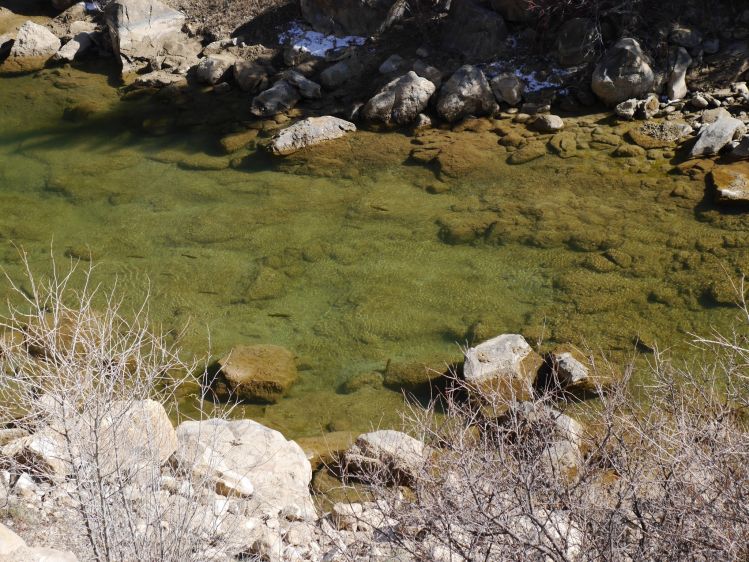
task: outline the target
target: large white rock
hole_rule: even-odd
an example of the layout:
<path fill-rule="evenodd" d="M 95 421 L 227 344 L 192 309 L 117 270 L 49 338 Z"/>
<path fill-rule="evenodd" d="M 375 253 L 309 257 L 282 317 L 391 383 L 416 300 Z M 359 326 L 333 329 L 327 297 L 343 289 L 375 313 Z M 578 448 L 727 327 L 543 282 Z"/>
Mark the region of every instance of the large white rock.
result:
<path fill-rule="evenodd" d="M 449 122 L 455 122 L 470 115 L 479 116 L 493 113 L 497 108 L 495 97 L 489 84 L 484 74 L 478 67 L 467 65 L 458 69 L 442 87 L 439 93 L 436 108 L 440 117 Z"/>
<path fill-rule="evenodd" d="M 347 471 L 361 474 L 365 477 L 382 478 L 402 483 L 411 484 L 416 480 L 430 452 L 429 448 L 422 442 L 404 433 L 393 430 L 380 430 L 360 435 L 352 446 L 344 453 L 344 464 Z"/>
<path fill-rule="evenodd" d="M 464 367 L 464 376 L 466 381 L 473 386 L 500 392 L 505 398 L 524 400 L 529 399 L 532 395 L 532 386 L 535 381 L 542 359 L 532 349 L 522 336 L 517 334 L 503 334 L 480 344 L 467 350 L 465 354 Z"/>
<path fill-rule="evenodd" d="M 169 7 L 158 0 L 116 0 L 107 6 L 106 19 L 115 53 L 120 59 L 123 69 L 123 74 L 133 71 L 145 66 L 145 62 L 157 55 L 166 41 L 179 34 L 185 22 L 185 15 Z"/>
<path fill-rule="evenodd" d="M 743 123 L 738 119 L 725 115 L 721 115 L 717 120 L 712 123 L 705 125 L 700 129 L 697 141 L 690 151 L 690 157 L 707 156 L 717 154 L 720 150 L 733 140 L 735 136 L 742 136 L 746 129 Z"/>
<path fill-rule="evenodd" d="M 393 80 L 383 87 L 363 108 L 363 114 L 366 119 L 372 121 L 378 121 L 388 124 L 404 125 L 415 121 L 418 115 L 427 107 L 429 100 L 436 90 L 434 83 L 427 79 L 421 77 L 412 70 L 405 75 Z"/>
<path fill-rule="evenodd" d="M 190 470 L 194 477 L 215 483 L 218 492 L 227 495 L 251 496 L 251 501 L 261 512 L 276 517 L 281 513 L 307 519 L 315 516 L 315 509 L 310 494 L 309 487 L 312 476 L 311 466 L 304 452 L 298 444 L 284 438 L 282 434 L 251 420 L 228 421 L 219 419 L 212 419 L 203 421 L 190 421 L 180 424 L 177 429 L 179 447 L 174 457 L 180 465 Z"/>
<path fill-rule="evenodd" d="M 690 55 L 684 47 L 679 47 L 676 51 L 672 64 L 671 73 L 666 88 L 666 94 L 670 100 L 679 100 L 684 98 L 688 94 L 688 90 L 686 82 L 686 74 L 689 67 L 692 62 Z"/>
<path fill-rule="evenodd" d="M 48 28 L 30 21 L 26 21 L 19 29 L 9 55 L 10 58 L 51 58 L 60 48 L 61 42 Z"/>
<path fill-rule="evenodd" d="M 356 127 L 353 123 L 331 116 L 313 117 L 302 120 L 289 127 L 284 129 L 272 138 L 269 148 L 272 153 L 278 155 L 287 155 L 302 149 L 342 137 L 349 132 L 355 131 Z"/>

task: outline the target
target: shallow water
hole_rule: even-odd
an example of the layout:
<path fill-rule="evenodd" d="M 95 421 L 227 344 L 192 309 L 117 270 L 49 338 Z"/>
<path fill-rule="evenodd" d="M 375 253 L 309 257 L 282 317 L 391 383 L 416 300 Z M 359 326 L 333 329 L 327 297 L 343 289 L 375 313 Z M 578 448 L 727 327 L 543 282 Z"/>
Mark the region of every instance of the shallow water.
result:
<path fill-rule="evenodd" d="M 275 343 L 295 351 L 302 376 L 288 398 L 273 406 L 247 406 L 239 411 L 296 437 L 332 430 L 359 431 L 396 422 L 401 393 L 368 388 L 344 395 L 339 387 L 355 374 L 384 369 L 388 361 L 443 364 L 460 357 L 459 344 L 504 332 L 519 332 L 545 347 L 570 342 L 626 356 L 637 342 L 682 350 L 689 333 L 727 327 L 736 316 L 728 281 L 749 257 L 749 222 L 742 214 L 718 212 L 706 197 L 704 182 L 668 173 L 672 166 L 665 158 L 613 158 L 610 148 L 586 148 L 567 160 L 550 154 L 526 164 L 511 166 L 488 121 L 477 122 L 465 132 L 434 131 L 419 137 L 363 132 L 276 163 L 250 149 L 223 156 L 217 143 L 222 134 L 243 129 L 250 101 L 246 96 L 200 92 L 123 100 L 104 73 L 66 68 L 0 80 L 0 261 L 12 278 L 21 278 L 21 268 L 14 243 L 28 251 L 35 271 L 48 270 L 50 249 L 58 257 L 94 258 L 97 279 L 117 286 L 134 305 L 150 290 L 153 319 L 173 332 L 189 325 L 183 344 L 188 352 L 221 354 L 237 343 Z M 409 159 L 410 150 L 442 149 L 439 161 L 424 167 Z M 567 127 L 588 141 L 596 124 L 595 115 Z"/>

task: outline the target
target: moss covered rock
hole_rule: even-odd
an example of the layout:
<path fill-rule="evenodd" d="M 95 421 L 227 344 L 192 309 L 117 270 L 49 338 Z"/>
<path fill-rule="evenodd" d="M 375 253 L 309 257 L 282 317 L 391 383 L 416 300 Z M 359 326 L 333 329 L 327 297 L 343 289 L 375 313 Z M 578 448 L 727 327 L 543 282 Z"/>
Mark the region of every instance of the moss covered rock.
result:
<path fill-rule="evenodd" d="M 298 376 L 293 354 L 288 350 L 282 347 L 273 345 L 257 345 L 247 346 L 241 345 L 235 347 L 219 361 L 220 371 L 231 393 L 241 399 L 251 401 L 276 402 L 283 396 L 296 381 Z"/>

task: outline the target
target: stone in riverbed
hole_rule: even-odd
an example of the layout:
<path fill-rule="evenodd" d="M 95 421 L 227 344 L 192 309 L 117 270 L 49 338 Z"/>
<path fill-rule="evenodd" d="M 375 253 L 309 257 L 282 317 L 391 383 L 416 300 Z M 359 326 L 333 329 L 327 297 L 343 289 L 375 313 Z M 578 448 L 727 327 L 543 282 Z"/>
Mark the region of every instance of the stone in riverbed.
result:
<path fill-rule="evenodd" d="M 457 70 L 441 88 L 439 94 L 436 107 L 438 113 L 445 121 L 454 122 L 471 115 L 480 116 L 491 114 L 498 109 L 497 103 L 491 88 L 482 71 L 477 66 L 465 65 Z"/>
<path fill-rule="evenodd" d="M 670 100 L 681 100 L 688 94 L 688 90 L 685 79 L 688 68 L 692 62 L 692 59 L 684 47 L 679 47 L 674 56 L 671 67 L 671 73 L 666 88 L 666 94 Z"/>
<path fill-rule="evenodd" d="M 10 51 L 9 59 L 41 59 L 45 60 L 51 58 L 60 48 L 61 42 L 50 30 L 43 26 L 27 20 L 19 29 Z"/>
<path fill-rule="evenodd" d="M 708 156 L 716 154 L 724 147 L 733 140 L 735 136 L 740 136 L 744 134 L 746 130 L 745 125 L 738 119 L 729 116 L 721 115 L 715 122 L 705 125 L 701 128 L 696 142 L 690 152 L 690 157 Z"/>
<path fill-rule="evenodd" d="M 405 75 L 390 82 L 379 91 L 374 97 L 369 100 L 362 110 L 365 119 L 372 121 L 378 121 L 387 124 L 403 125 L 415 121 L 419 114 L 427 107 L 429 100 L 436 90 L 435 86 L 430 80 L 421 77 L 411 70 Z"/>
<path fill-rule="evenodd" d="M 538 115 L 533 121 L 529 122 L 529 128 L 540 133 L 553 133 L 561 131 L 564 127 L 564 122 L 562 118 L 556 115 L 548 114 Z"/>
<path fill-rule="evenodd" d="M 291 154 L 299 150 L 325 142 L 343 137 L 349 132 L 355 131 L 356 127 L 353 123 L 331 116 L 311 117 L 298 122 L 275 135 L 269 145 L 269 150 L 274 154 L 283 156 Z"/>
<path fill-rule="evenodd" d="M 238 398 L 248 400 L 259 400 L 272 403 L 278 401 L 296 381 L 298 376 L 293 354 L 283 347 L 272 345 L 257 345 L 247 346 L 241 345 L 235 347 L 219 361 L 221 372 L 231 392 Z"/>
<path fill-rule="evenodd" d="M 297 89 L 302 98 L 309 99 L 317 99 L 321 98 L 321 88 L 319 84 L 307 78 L 299 72 L 292 70 L 287 70 L 280 74 L 280 77 L 288 82 Z"/>
<path fill-rule="evenodd" d="M 251 110 L 252 114 L 258 117 L 268 117 L 288 110 L 294 107 L 300 99 L 299 91 L 291 84 L 285 80 L 279 80 L 275 85 L 259 94 L 253 100 Z"/>
<path fill-rule="evenodd" d="M 749 162 L 738 162 L 732 164 L 716 166 L 710 171 L 710 179 L 712 184 L 716 191 L 716 197 L 719 202 L 726 203 L 739 203 L 744 204 L 749 203 Z"/>
<path fill-rule="evenodd" d="M 645 149 L 664 148 L 670 147 L 693 132 L 692 127 L 683 121 L 666 121 L 658 123 L 649 122 L 629 130 L 626 134 L 627 138 L 631 141 Z"/>
<path fill-rule="evenodd" d="M 552 151 L 562 158 L 569 158 L 575 156 L 577 152 L 577 139 L 575 134 L 570 132 L 561 132 L 554 135 L 549 141 L 548 146 Z"/>
<path fill-rule="evenodd" d="M 469 349 L 465 352 L 464 375 L 466 382 L 478 391 L 480 395 L 496 396 L 503 400 L 529 400 L 533 394 L 533 386 L 539 369 L 543 361 L 539 355 L 535 353 L 522 336 L 517 334 L 503 334 Z"/>
<path fill-rule="evenodd" d="M 254 93 L 261 91 L 267 88 L 269 78 L 267 68 L 264 66 L 254 61 L 237 61 L 233 67 L 233 72 L 234 78 L 242 91 Z"/>

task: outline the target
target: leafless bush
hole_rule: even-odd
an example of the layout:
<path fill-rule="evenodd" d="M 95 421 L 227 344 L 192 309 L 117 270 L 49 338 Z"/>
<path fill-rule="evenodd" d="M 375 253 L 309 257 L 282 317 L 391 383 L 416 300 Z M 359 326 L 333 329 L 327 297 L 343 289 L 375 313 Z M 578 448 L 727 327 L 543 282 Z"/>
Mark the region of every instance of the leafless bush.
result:
<path fill-rule="evenodd" d="M 210 486 L 187 467 L 179 479 L 167 476 L 176 472 L 165 465 L 177 445 L 175 432 L 163 406 L 176 418 L 176 390 L 193 374 L 195 365 L 182 362 L 178 350 L 150 328 L 147 304 L 132 313 L 125 312 L 114 291 L 106 292 L 92 283 L 92 269 L 81 272 L 74 266 L 62 272 L 54 265 L 50 278 L 39 281 L 28 268 L 24 287 L 11 283 L 17 303 L 9 305 L 9 314 L 0 321 L 0 403 L 10 408 L 10 418 L 2 421 L 31 434 L 6 448 L 3 460 L 12 473 L 24 472 L 55 483 L 55 490 L 63 491 L 77 518 L 70 527 L 85 536 L 84 558 L 102 561 L 125 560 L 205 560 L 222 550 L 205 551 L 213 535 L 226 531 L 227 515 L 206 509 L 200 500 Z M 83 273 L 82 286 L 72 279 Z"/>
<path fill-rule="evenodd" d="M 561 412 L 571 406 L 547 395 L 526 403 L 493 397 L 490 409 L 464 398 L 477 392 L 456 379 L 453 390 L 432 401 L 427 408 L 412 407 L 407 422 L 408 430 L 431 447 L 410 488 L 392 486 L 386 469 L 362 476 L 380 502 L 372 505 L 386 515 L 388 523 L 378 529 L 421 560 L 746 560 L 749 556 L 749 439 L 746 422 L 749 374 L 749 344 L 744 325 L 729 337 L 718 335 L 694 340 L 703 358 L 688 367 L 677 367 L 657 352 L 649 363 L 648 386 L 633 383 L 633 367 L 613 387 L 598 390 L 601 398 L 577 410 L 580 424 Z M 504 410 L 500 416 L 486 414 Z"/>

